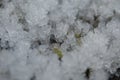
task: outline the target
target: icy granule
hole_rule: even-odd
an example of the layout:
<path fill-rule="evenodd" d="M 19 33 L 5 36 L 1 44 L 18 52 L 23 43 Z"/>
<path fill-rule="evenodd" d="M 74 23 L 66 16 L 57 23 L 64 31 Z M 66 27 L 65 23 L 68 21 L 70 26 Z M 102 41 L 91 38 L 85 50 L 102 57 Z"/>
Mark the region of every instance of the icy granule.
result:
<path fill-rule="evenodd" d="M 118 0 L 0 0 L 0 80 L 109 80 L 114 79 L 114 77 L 118 79 L 120 77 L 116 77 L 117 69 L 120 68 L 120 39 L 120 29 L 119 25 L 120 19 L 120 5 L 119 7 L 120 1 Z M 54 48 L 58 49 L 55 54 Z M 51 35 L 55 36 L 51 39 Z"/>

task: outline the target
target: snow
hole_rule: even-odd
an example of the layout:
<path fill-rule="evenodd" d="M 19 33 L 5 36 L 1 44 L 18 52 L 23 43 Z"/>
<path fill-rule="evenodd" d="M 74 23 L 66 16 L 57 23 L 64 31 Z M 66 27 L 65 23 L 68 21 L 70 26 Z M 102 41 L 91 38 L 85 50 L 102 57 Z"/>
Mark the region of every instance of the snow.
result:
<path fill-rule="evenodd" d="M 109 80 L 109 76 L 115 73 L 118 68 L 120 68 L 120 25 L 120 0 L 0 0 L 0 80 Z M 63 56 L 61 60 L 59 59 L 59 55 L 56 55 L 53 50 L 54 48 L 58 48 Z M 56 37 L 52 44 L 49 40 L 52 33 Z M 84 77 L 87 76 L 86 69 L 91 69 L 89 73 L 89 77 Z"/>

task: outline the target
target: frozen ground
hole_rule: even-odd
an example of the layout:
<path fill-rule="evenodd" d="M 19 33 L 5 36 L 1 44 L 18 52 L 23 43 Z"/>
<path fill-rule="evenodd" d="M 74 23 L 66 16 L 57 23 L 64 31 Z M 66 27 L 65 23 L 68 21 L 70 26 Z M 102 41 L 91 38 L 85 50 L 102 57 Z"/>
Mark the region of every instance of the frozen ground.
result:
<path fill-rule="evenodd" d="M 120 80 L 120 0 L 0 0 L 0 80 Z"/>

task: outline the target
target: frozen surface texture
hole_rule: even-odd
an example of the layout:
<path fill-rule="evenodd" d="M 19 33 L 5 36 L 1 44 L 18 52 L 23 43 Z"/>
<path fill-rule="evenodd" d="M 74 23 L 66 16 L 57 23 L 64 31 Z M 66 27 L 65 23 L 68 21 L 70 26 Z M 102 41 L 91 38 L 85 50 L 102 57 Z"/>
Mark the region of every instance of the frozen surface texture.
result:
<path fill-rule="evenodd" d="M 0 0 L 0 80 L 120 80 L 120 0 Z"/>

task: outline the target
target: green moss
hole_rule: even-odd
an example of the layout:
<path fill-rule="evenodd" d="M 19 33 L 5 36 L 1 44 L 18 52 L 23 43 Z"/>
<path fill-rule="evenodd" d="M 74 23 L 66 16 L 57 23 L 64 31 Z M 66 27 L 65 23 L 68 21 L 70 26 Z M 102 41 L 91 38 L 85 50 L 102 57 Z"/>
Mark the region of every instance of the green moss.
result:
<path fill-rule="evenodd" d="M 57 48 L 54 48 L 53 51 L 56 55 L 57 53 L 58 58 L 61 59 L 62 59 L 63 55 L 61 50 Z"/>
<path fill-rule="evenodd" d="M 76 39 L 77 44 L 79 44 L 79 46 L 82 42 L 81 41 L 81 37 L 82 37 L 81 33 L 77 34 L 76 32 L 74 35 Z"/>
<path fill-rule="evenodd" d="M 81 36 L 81 34 L 74 33 L 76 34 L 75 35 L 74 34 L 75 38 L 80 38 Z"/>

